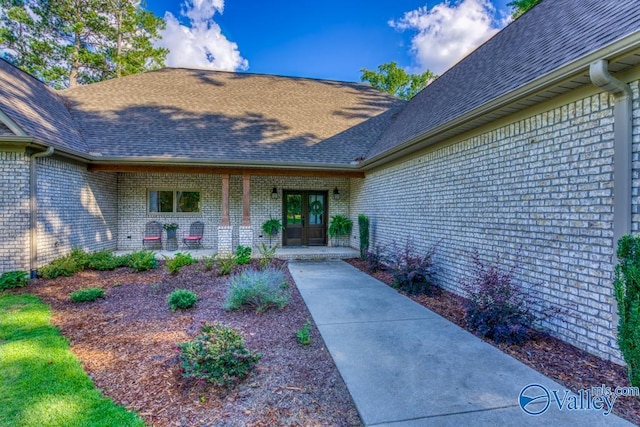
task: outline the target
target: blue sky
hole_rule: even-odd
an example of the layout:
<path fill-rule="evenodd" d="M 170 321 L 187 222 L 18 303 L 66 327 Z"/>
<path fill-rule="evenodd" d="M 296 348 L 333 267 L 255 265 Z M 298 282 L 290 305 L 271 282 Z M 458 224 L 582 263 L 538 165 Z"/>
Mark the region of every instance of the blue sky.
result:
<path fill-rule="evenodd" d="M 168 24 L 160 44 L 170 49 L 167 66 L 198 67 L 359 82 L 360 69 L 364 67 L 373 69 L 381 63 L 395 61 L 410 72 L 419 72 L 428 68 L 440 74 L 454 63 L 505 25 L 509 11 L 506 5 L 510 0 L 460 0 L 451 2 L 404 0 L 326 0 L 322 1 L 298 0 L 160 0 L 147 0 L 147 8 L 167 20 Z"/>

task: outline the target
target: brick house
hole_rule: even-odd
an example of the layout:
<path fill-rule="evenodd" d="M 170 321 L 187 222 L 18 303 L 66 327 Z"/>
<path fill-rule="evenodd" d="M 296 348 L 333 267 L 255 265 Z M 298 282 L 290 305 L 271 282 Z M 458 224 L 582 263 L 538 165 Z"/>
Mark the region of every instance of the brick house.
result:
<path fill-rule="evenodd" d="M 616 343 L 615 305 L 612 290 L 615 241 L 625 233 L 640 231 L 638 204 L 640 184 L 640 7 L 627 0 L 545 0 L 473 52 L 407 103 L 360 84 L 274 76 L 179 69 L 167 69 L 55 92 L 35 79 L 0 60 L 0 178 L 2 182 L 0 248 L 0 271 L 33 270 L 78 246 L 88 250 L 140 248 L 143 225 L 150 220 L 179 223 L 183 231 L 196 219 L 205 222 L 204 246 L 223 253 L 239 244 L 255 246 L 266 239 L 259 226 L 270 217 L 289 221 L 281 245 L 327 245 L 327 219 L 336 214 L 371 217 L 372 244 L 404 243 L 408 237 L 419 251 L 437 244 L 438 282 L 456 292 L 470 265 L 470 250 L 477 249 L 483 259 L 520 260 L 519 283 L 537 289 L 548 303 L 565 305 L 569 312 L 545 325 L 559 338 L 607 359 L 622 362 Z M 348 244 L 359 247 L 356 229 Z"/>

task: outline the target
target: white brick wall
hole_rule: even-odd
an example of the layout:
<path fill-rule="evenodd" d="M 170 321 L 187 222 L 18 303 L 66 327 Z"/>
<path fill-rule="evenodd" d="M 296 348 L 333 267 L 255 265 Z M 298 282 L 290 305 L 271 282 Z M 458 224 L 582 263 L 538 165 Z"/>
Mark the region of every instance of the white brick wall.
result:
<path fill-rule="evenodd" d="M 89 251 L 105 249 L 115 250 L 117 245 L 117 175 L 112 173 L 96 173 L 88 172 L 85 165 L 69 163 L 52 158 L 37 159 L 38 190 L 38 266 L 42 266 L 54 259 L 66 254 L 73 248 L 77 247 Z"/>
<path fill-rule="evenodd" d="M 461 293 L 460 281 L 469 275 L 471 249 L 479 249 L 482 259 L 489 261 L 500 255 L 508 266 L 518 257 L 522 266 L 516 279 L 526 287 L 534 287 L 548 303 L 564 305 L 570 313 L 544 323 L 554 335 L 597 355 L 621 362 L 616 340 L 615 308 L 612 287 L 613 266 L 612 217 L 612 164 L 613 148 L 612 103 L 607 94 L 598 94 L 527 118 L 474 137 L 437 147 L 421 155 L 367 174 L 366 179 L 351 179 L 351 214 L 356 225 L 358 213 L 370 215 L 371 244 L 389 245 L 394 241 L 402 245 L 409 236 L 420 251 L 437 244 L 437 281 L 447 289 Z M 632 84 L 635 93 L 634 138 L 636 145 L 634 179 L 634 230 L 638 230 L 639 218 L 637 204 L 640 183 L 638 81 Z"/>
<path fill-rule="evenodd" d="M 156 220 L 162 223 L 175 222 L 179 223 L 178 237 L 188 230 L 189 224 L 193 221 L 199 220 L 205 222 L 205 233 L 202 246 L 218 251 L 218 228 L 221 218 L 221 175 L 158 174 L 144 174 L 120 173 L 118 181 L 118 249 L 137 249 L 141 247 L 141 238 L 145 223 L 151 220 Z M 327 191 L 329 196 L 329 217 L 336 214 L 349 215 L 349 180 L 345 178 L 317 178 L 278 176 L 252 176 L 250 181 L 251 191 L 251 221 L 253 233 L 253 244 L 255 248 L 262 242 L 269 244 L 268 236 L 262 236 L 261 224 L 270 218 L 282 219 L 282 189 L 317 190 Z M 201 191 L 201 214 L 169 214 L 147 213 L 146 201 L 148 189 L 192 189 Z M 230 179 L 229 198 L 230 221 L 232 228 L 232 247 L 236 248 L 240 243 L 240 228 L 242 221 L 242 175 L 232 175 Z M 334 201 L 330 195 L 336 186 L 342 195 L 340 201 Z M 273 186 L 278 187 L 279 197 L 276 201 L 270 197 Z M 281 233 L 271 243 L 281 242 Z"/>
<path fill-rule="evenodd" d="M 7 271 L 20 270 L 29 271 L 29 231 L 30 227 L 29 208 L 29 157 L 23 152 L 0 152 L 0 274 Z"/>
<path fill-rule="evenodd" d="M 217 228 L 220 224 L 221 212 L 221 179 L 219 175 L 196 174 L 149 174 L 119 173 L 118 178 L 118 248 L 123 250 L 128 249 L 141 249 L 144 229 L 146 223 L 153 220 L 163 223 L 175 222 L 179 224 L 177 235 L 180 248 L 182 248 L 182 237 L 187 234 L 191 223 L 197 221 L 201 221 L 206 225 L 202 242 L 204 248 L 217 250 Z M 147 191 L 155 189 L 180 190 L 191 190 L 200 191 L 201 213 L 180 213 L 172 214 L 147 212 Z M 166 241 L 166 232 L 163 232 L 163 241 Z"/>

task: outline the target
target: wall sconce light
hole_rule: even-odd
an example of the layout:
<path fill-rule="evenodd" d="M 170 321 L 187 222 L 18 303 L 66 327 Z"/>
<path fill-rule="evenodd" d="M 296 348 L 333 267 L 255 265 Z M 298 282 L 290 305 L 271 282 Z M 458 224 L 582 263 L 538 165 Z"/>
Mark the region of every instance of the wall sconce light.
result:
<path fill-rule="evenodd" d="M 279 195 L 276 187 L 273 187 L 271 194 L 271 198 L 274 200 L 277 200 Z"/>
<path fill-rule="evenodd" d="M 336 187 L 333 191 L 333 199 L 337 201 L 340 199 L 340 194 L 338 188 Z"/>

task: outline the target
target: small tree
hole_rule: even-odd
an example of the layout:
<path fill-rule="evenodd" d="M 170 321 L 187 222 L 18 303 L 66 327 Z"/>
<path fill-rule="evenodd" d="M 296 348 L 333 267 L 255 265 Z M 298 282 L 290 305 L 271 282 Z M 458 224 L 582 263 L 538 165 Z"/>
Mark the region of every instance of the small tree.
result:
<path fill-rule="evenodd" d="M 625 235 L 619 240 L 617 253 L 618 263 L 615 269 L 614 289 L 618 307 L 619 320 L 618 329 L 618 344 L 626 362 L 629 380 L 632 386 L 639 387 L 640 383 L 640 236 Z"/>
<path fill-rule="evenodd" d="M 360 250 L 360 258 L 364 259 L 369 249 L 369 236 L 370 238 L 369 229 L 369 218 L 363 214 L 359 214 L 358 217 L 359 232 Z"/>

